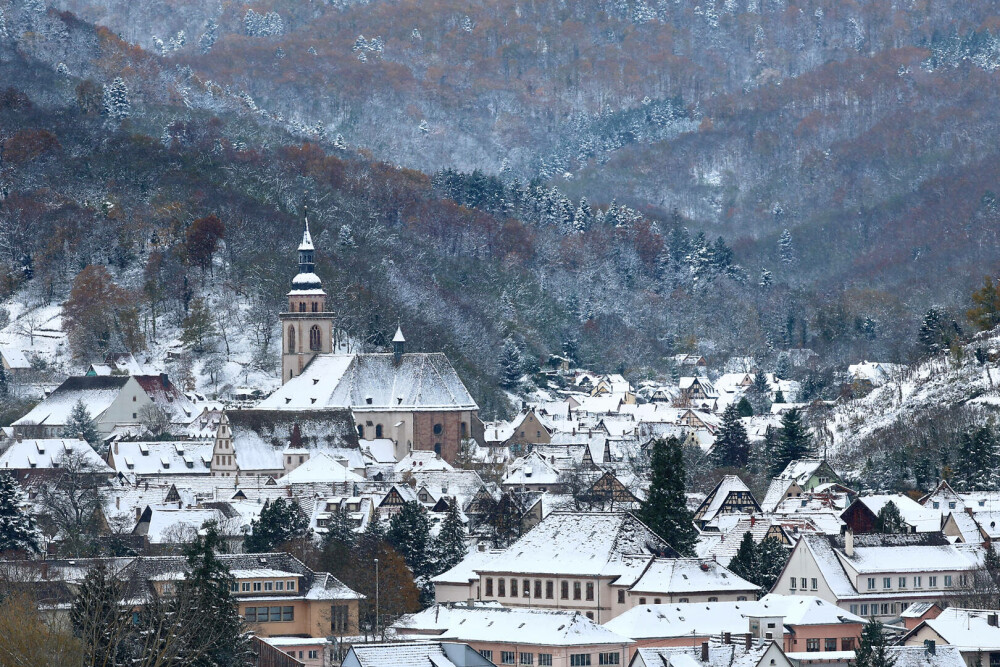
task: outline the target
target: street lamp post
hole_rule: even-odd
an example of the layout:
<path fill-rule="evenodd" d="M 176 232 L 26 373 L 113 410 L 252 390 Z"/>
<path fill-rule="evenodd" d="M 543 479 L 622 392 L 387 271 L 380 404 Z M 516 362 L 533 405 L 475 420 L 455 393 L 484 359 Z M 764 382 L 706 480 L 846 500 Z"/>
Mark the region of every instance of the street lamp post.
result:
<path fill-rule="evenodd" d="M 375 629 L 376 638 L 378 637 L 379 629 L 379 611 L 380 613 L 379 604 L 379 562 L 378 558 L 374 558 L 375 570 L 376 598 L 376 608 Z"/>

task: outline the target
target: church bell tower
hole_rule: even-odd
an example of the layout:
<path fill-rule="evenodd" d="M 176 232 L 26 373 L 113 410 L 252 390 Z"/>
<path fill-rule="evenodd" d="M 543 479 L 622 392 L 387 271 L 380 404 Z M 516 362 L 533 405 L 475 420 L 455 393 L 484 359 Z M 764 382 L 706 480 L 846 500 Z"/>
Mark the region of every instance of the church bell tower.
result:
<path fill-rule="evenodd" d="M 288 311 L 279 315 L 282 328 L 282 384 L 299 375 L 316 354 L 328 354 L 332 352 L 333 315 L 325 310 L 326 295 L 319 278 L 315 273 L 314 248 L 311 237 L 306 213 L 304 217 L 304 228 L 302 240 L 298 248 L 298 274 L 292 279 L 292 288 L 288 295 Z"/>

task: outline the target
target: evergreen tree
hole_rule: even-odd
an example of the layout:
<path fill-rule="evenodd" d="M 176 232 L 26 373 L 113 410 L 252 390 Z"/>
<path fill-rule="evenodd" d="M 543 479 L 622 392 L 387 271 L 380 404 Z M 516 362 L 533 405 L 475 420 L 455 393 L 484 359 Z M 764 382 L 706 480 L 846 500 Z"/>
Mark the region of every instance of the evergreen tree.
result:
<path fill-rule="evenodd" d="M 966 492 L 987 490 L 995 488 L 998 481 L 996 468 L 998 464 L 998 443 L 991 426 L 984 426 L 964 434 L 960 438 L 957 458 L 954 463 L 956 472 L 955 484 L 958 489 Z"/>
<path fill-rule="evenodd" d="M 731 571 L 738 576 L 751 582 L 757 568 L 757 546 L 750 531 L 746 531 L 743 536 L 737 551 L 727 567 Z"/>
<path fill-rule="evenodd" d="M 8 472 L 1 472 L 0 477 L 0 553 L 9 552 L 39 552 L 39 534 L 31 515 L 24 510 L 23 506 L 26 501 L 24 494 L 18 485 L 13 475 Z"/>
<path fill-rule="evenodd" d="M 403 558 L 412 571 L 419 585 L 425 583 L 423 579 L 431 575 L 431 565 L 429 547 L 431 546 L 430 523 L 425 508 L 418 502 L 412 501 L 403 505 L 402 509 L 392 517 L 385 539 Z"/>
<path fill-rule="evenodd" d="M 885 636 L 882 623 L 873 619 L 862 630 L 859 645 L 855 653 L 855 661 L 856 667 L 893 667 L 895 659 L 887 654 L 888 643 Z"/>
<path fill-rule="evenodd" d="M 116 77 L 110 85 L 105 88 L 103 99 L 103 113 L 113 120 L 123 120 L 131 115 L 131 105 L 128 90 L 124 82 L 120 77 Z"/>
<path fill-rule="evenodd" d="M 280 497 L 265 504 L 258 519 L 251 520 L 251 532 L 244 537 L 244 551 L 248 553 L 259 553 L 272 552 L 289 541 L 307 535 L 308 531 L 308 521 L 294 501 L 284 499 Z"/>
<path fill-rule="evenodd" d="M 197 298 L 191 301 L 188 313 L 182 322 L 182 331 L 180 339 L 186 349 L 196 353 L 202 353 L 212 348 L 214 340 L 217 334 L 211 312 L 203 299 Z"/>
<path fill-rule="evenodd" d="M 86 654 L 85 664 L 97 666 L 127 665 L 128 634 L 131 625 L 130 612 L 122 604 L 125 594 L 123 583 L 103 562 L 99 562 L 89 570 L 73 600 L 70 611 L 70 619 L 74 634 L 83 642 Z"/>
<path fill-rule="evenodd" d="M 523 363 L 522 353 L 517 345 L 513 340 L 508 338 L 504 343 L 499 356 L 498 363 L 500 374 L 500 383 L 502 387 L 509 389 L 516 387 L 519 382 L 522 375 Z"/>
<path fill-rule="evenodd" d="M 76 438 L 88 442 L 92 447 L 96 447 L 96 445 L 100 439 L 99 435 L 88 410 L 82 399 L 79 399 L 74 405 L 67 422 L 62 431 L 62 437 L 69 438 Z"/>
<path fill-rule="evenodd" d="M 754 414 L 760 415 L 767 414 L 770 410 L 770 387 L 767 381 L 766 374 L 762 372 L 758 372 L 754 374 L 753 383 L 746 393 L 746 397 L 753 408 Z"/>
<path fill-rule="evenodd" d="M 214 625 L 206 633 L 215 638 L 208 650 L 197 658 L 186 663 L 192 667 L 243 667 L 249 664 L 252 654 L 249 636 L 243 619 L 239 614 L 239 604 L 232 591 L 234 580 L 228 569 L 215 555 L 222 550 L 223 545 L 214 522 L 207 522 L 194 541 L 186 550 L 188 571 L 187 576 L 179 585 L 178 600 L 184 600 L 185 609 L 176 610 L 177 615 L 208 619 Z M 201 627 L 193 632 L 206 632 Z"/>
<path fill-rule="evenodd" d="M 462 561 L 468 553 L 465 528 L 463 524 L 456 499 L 452 499 L 450 503 L 449 508 L 438 535 L 434 542 L 434 552 L 436 559 L 434 570 L 438 573 L 447 571 Z"/>
<path fill-rule="evenodd" d="M 4 397 L 8 395 L 9 391 L 9 387 L 7 374 L 5 369 L 0 364 L 0 397 Z"/>
<path fill-rule="evenodd" d="M 638 518 L 682 555 L 687 556 L 694 555 L 694 548 L 697 541 L 697 531 L 693 523 L 693 514 L 687 507 L 685 493 L 685 473 L 681 445 L 677 438 L 672 437 L 668 439 L 657 439 L 652 443 L 651 468 L 651 483 L 646 497 L 637 513 Z"/>
<path fill-rule="evenodd" d="M 918 333 L 918 343 L 925 354 L 932 355 L 950 349 L 951 345 L 959 339 L 962 333 L 958 323 L 950 318 L 947 313 L 933 307 L 926 312 Z"/>
<path fill-rule="evenodd" d="M 740 417 L 751 417 L 755 414 L 752 406 L 745 396 L 742 396 L 737 404 L 737 410 Z"/>
<path fill-rule="evenodd" d="M 790 232 L 786 227 L 779 238 L 779 250 L 781 261 L 788 266 L 795 262 L 795 253 Z"/>
<path fill-rule="evenodd" d="M 876 518 L 875 529 L 876 533 L 889 534 L 900 534 L 906 532 L 906 527 L 899 510 L 894 502 L 889 501 L 880 509 Z"/>
<path fill-rule="evenodd" d="M 721 467 L 745 467 L 750 453 L 750 444 L 746 430 L 741 421 L 738 408 L 735 403 L 731 403 L 725 410 L 723 414 L 723 421 L 714 445 L 713 456 L 715 464 Z"/>
<path fill-rule="evenodd" d="M 794 408 L 782 415 L 778 447 L 775 458 L 772 472 L 777 475 L 793 460 L 807 458 L 813 454 L 813 445 L 811 436 L 802 421 L 802 416 L 800 408 Z"/>
<path fill-rule="evenodd" d="M 338 245 L 341 249 L 348 250 L 355 248 L 357 245 L 353 235 L 352 227 L 348 224 L 343 224 L 338 231 Z"/>

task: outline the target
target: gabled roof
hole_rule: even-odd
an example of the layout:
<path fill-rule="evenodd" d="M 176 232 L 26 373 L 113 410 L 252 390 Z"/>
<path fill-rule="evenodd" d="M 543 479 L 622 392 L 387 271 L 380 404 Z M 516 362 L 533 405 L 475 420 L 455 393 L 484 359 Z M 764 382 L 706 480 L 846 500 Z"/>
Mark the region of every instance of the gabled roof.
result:
<path fill-rule="evenodd" d="M 117 471 L 139 475 L 183 475 L 210 474 L 213 448 L 214 443 L 194 441 L 153 441 L 145 442 L 119 441 L 112 444 L 109 454 L 109 460 Z"/>
<path fill-rule="evenodd" d="M 799 459 L 789 462 L 784 470 L 778 475 L 777 479 L 793 481 L 801 486 L 806 484 L 809 480 L 823 465 L 826 461 L 820 458 L 811 458 L 809 459 Z"/>
<path fill-rule="evenodd" d="M 287 485 L 299 483 L 328 483 L 365 482 L 363 478 L 325 452 L 319 452 L 313 455 L 306 461 L 282 477 L 277 480 L 280 485 Z"/>
<path fill-rule="evenodd" d="M 61 426 L 66 424 L 73 409 L 78 401 L 82 401 L 86 406 L 91 417 L 96 420 L 110 407 L 126 384 L 131 380 L 131 376 L 78 376 L 68 378 L 47 397 L 24 416 L 12 423 L 12 426 L 33 425 Z"/>
<path fill-rule="evenodd" d="M 442 642 L 408 642 L 406 643 L 372 644 L 354 644 L 343 661 L 345 667 L 491 667 L 493 663 L 465 644 Z"/>
<path fill-rule="evenodd" d="M 62 439 L 28 439 L 13 442 L 9 448 L 0 456 L 0 469 L 46 469 L 57 468 L 67 462 L 67 458 L 75 459 L 85 466 L 90 472 L 111 474 L 114 472 L 86 441 L 69 438 Z"/>
<path fill-rule="evenodd" d="M 726 475 L 720 481 L 698 509 L 695 514 L 697 520 L 707 522 L 712 520 L 722 510 L 724 502 L 730 494 L 743 492 L 749 494 L 751 500 L 758 512 L 760 509 L 745 483 L 736 475 Z"/>
<path fill-rule="evenodd" d="M 172 422 L 182 424 L 187 424 L 194 420 L 199 414 L 198 410 L 193 402 L 170 380 L 166 374 L 160 375 L 137 375 L 133 376 L 154 404 L 165 412 Z"/>
<path fill-rule="evenodd" d="M 329 408 L 351 409 L 356 412 L 398 410 L 442 411 L 465 410 L 478 410 L 478 407 L 445 355 L 441 353 L 410 353 L 402 355 L 398 364 L 392 354 L 368 354 L 348 355 L 328 354 L 316 355 L 299 376 L 294 377 L 256 407 L 270 410 L 315 410 Z"/>
<path fill-rule="evenodd" d="M 710 559 L 679 558 L 675 559 L 656 558 L 651 560 L 639 578 L 630 588 L 630 592 L 652 594 L 661 593 L 665 595 L 674 594 L 696 594 L 723 591 L 727 593 L 745 592 L 750 594 L 758 592 L 760 587 L 743 579 Z"/>

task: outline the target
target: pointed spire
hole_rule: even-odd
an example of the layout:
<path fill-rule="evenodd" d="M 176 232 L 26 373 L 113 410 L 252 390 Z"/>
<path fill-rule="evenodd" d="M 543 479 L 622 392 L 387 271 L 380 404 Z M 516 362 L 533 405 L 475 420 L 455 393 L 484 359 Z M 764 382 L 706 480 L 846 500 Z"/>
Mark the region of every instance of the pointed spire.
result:
<path fill-rule="evenodd" d="M 298 249 L 300 251 L 313 251 L 314 248 L 309 228 L 308 217 L 308 211 L 307 206 L 303 206 L 304 229 L 302 241 Z"/>
<path fill-rule="evenodd" d="M 405 342 L 405 339 L 401 330 L 401 326 L 398 326 L 392 342 L 396 343 L 397 342 Z"/>

